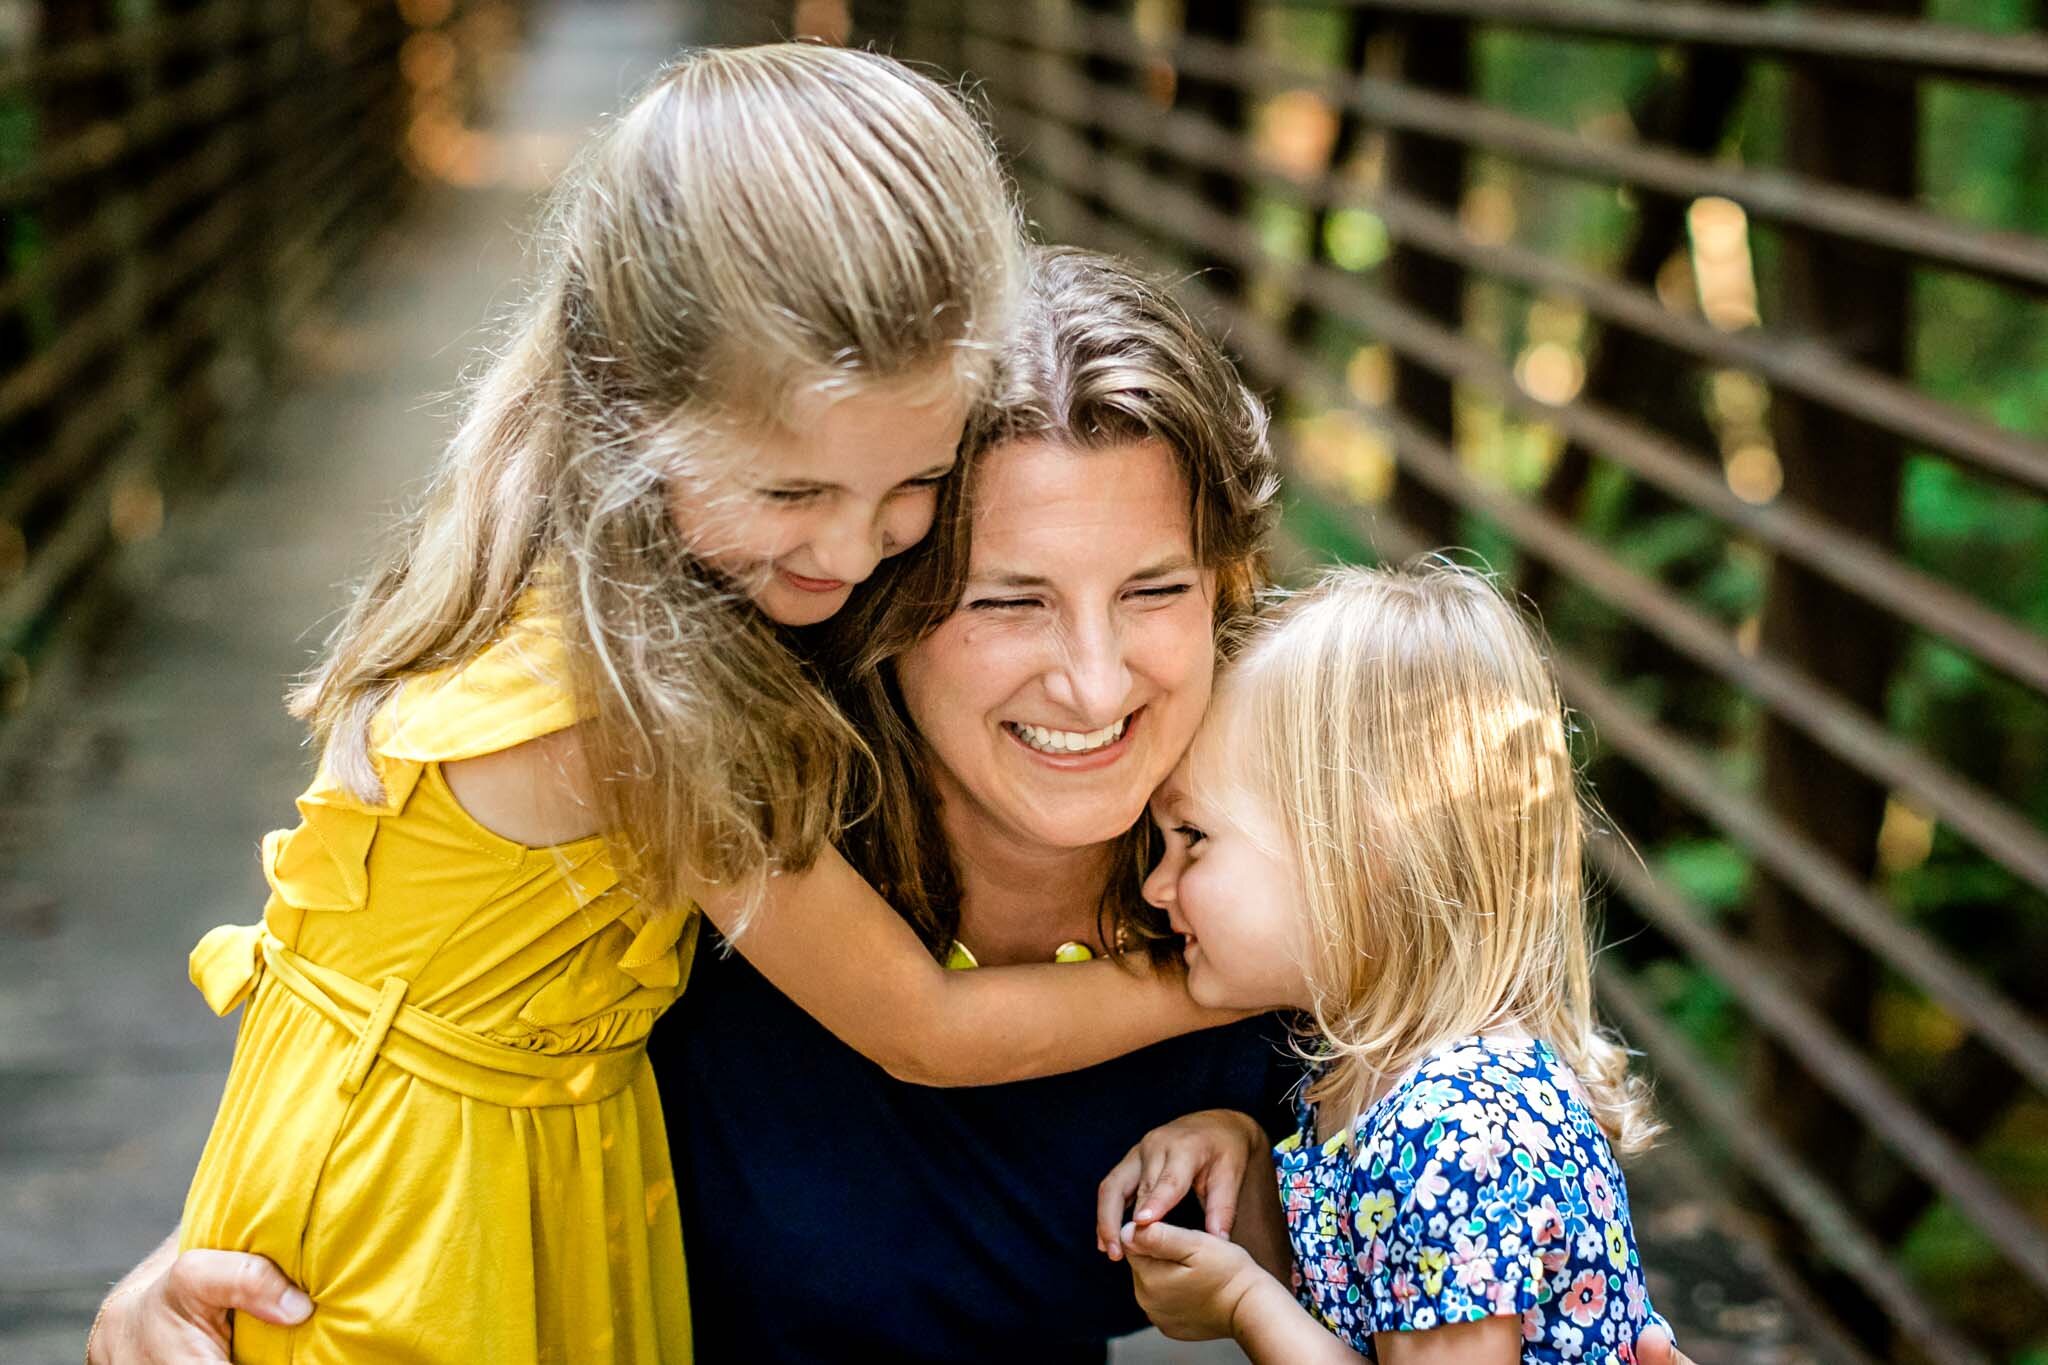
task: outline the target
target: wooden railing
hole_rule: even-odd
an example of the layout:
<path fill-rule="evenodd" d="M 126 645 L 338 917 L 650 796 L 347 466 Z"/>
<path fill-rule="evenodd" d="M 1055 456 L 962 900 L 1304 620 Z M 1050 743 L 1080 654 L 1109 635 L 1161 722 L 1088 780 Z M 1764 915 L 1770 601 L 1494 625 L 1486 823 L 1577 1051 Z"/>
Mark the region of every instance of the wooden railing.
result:
<path fill-rule="evenodd" d="M 2048 1109 L 2048 414 L 2039 372 L 1987 348 L 1971 382 L 1958 382 L 1926 337 L 1974 341 L 1944 311 L 1968 306 L 2048 365 L 2048 37 L 1931 22 L 1890 3 L 1842 9 L 1596 0 L 1358 0 L 1327 4 L 1037 0 L 997 4 L 856 4 L 854 36 L 965 76 L 985 98 L 1043 236 L 1104 246 L 1173 271 L 1276 403 L 1297 535 L 1324 553 L 1397 557 L 1443 546 L 1476 547 L 1543 611 L 1613 830 L 1592 848 L 1609 900 L 1603 1006 L 1647 1059 L 1687 1140 L 1714 1152 L 1820 1299 L 1870 1352 L 1955 1363 L 2015 1355 L 2048 1341 L 2048 1175 L 2037 1162 Z M 2005 216 L 1974 210 L 1926 139 L 1998 119 L 2035 140 L 2005 173 L 2020 206 Z M 1590 51 L 1633 77 L 1560 97 L 1526 63 L 1548 58 L 1568 81 Z M 1961 537 L 1927 525 L 1959 505 L 1983 522 Z M 1599 215 L 1605 236 L 1559 229 L 1563 213 Z M 1990 1279 L 1996 1305 L 1956 1284 Z M 1973 560 L 1972 535 L 2004 561 Z"/>
<path fill-rule="evenodd" d="M 434 92 L 483 28 L 496 38 L 518 17 L 514 5 L 433 0 L 170 0 L 118 5 L 108 0 L 43 0 L 26 8 L 34 26 L 17 49 L 0 55 L 0 300 L 0 702 L 0 720 L 56 681 L 63 642 L 122 546 L 153 536 L 180 493 L 221 473 L 235 445 L 233 422 L 267 393 L 294 330 L 395 208 L 416 170 L 431 174 L 448 119 Z"/>

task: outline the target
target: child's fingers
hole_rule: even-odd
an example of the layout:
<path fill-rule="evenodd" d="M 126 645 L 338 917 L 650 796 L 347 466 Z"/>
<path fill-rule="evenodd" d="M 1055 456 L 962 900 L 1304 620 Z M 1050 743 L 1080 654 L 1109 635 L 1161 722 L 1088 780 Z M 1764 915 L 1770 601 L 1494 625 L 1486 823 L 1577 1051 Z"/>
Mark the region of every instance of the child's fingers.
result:
<path fill-rule="evenodd" d="M 1140 1182 L 1142 1170 L 1137 1149 L 1133 1149 L 1105 1177 L 1097 1188 L 1097 1249 L 1106 1253 L 1113 1260 L 1122 1259 L 1120 1229 L 1132 1196 Z"/>
<path fill-rule="evenodd" d="M 1124 1243 L 1132 1255 L 1185 1264 L 1199 1252 L 1204 1244 L 1204 1233 L 1161 1222 L 1146 1225 L 1126 1224 L 1122 1230 Z"/>

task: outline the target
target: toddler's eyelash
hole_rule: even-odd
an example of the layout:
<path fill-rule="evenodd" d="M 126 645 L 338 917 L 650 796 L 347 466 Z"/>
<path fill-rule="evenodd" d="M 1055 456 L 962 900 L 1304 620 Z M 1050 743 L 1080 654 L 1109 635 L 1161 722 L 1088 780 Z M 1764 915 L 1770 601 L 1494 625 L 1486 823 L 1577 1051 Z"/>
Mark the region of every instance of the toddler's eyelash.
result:
<path fill-rule="evenodd" d="M 1206 838 L 1205 832 L 1198 828 L 1190 825 L 1182 824 L 1174 826 L 1174 831 L 1186 840 L 1190 847 L 1200 842 Z"/>

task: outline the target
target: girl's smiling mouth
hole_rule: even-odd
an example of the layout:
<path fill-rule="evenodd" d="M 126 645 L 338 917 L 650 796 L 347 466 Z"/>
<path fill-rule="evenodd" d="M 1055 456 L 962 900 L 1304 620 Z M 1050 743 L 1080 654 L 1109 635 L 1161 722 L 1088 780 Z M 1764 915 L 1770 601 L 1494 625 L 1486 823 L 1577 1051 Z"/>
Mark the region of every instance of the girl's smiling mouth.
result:
<path fill-rule="evenodd" d="M 834 579 L 813 578 L 796 574 L 786 569 L 775 570 L 787 583 L 801 591 L 818 594 L 835 593 L 848 585 L 842 580 Z"/>

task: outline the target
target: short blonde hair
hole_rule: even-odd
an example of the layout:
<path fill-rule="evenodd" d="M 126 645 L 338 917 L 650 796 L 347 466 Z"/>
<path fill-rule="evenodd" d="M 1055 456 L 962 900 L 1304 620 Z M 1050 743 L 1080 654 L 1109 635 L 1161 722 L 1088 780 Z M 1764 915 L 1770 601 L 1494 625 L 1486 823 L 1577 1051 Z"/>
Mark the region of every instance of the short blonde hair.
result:
<path fill-rule="evenodd" d="M 994 148 L 972 112 L 946 87 L 881 54 L 790 43 L 685 52 L 589 144 L 553 191 L 539 241 L 539 275 L 504 344 L 484 365 L 434 483 L 397 551 L 363 588 L 324 661 L 294 696 L 337 778 L 366 797 L 379 787 L 366 736 L 371 718 L 407 677 L 460 663 L 490 644 L 536 587 L 566 632 L 603 822 L 632 887 L 655 905 L 681 910 L 696 880 L 759 888 L 770 871 L 806 867 L 837 832 L 843 792 L 866 752 L 862 741 L 740 589 L 693 556 L 670 516 L 671 484 L 698 489 L 718 463 L 746 456 L 748 431 L 788 423 L 804 399 L 896 385 L 949 389 L 970 407 L 986 392 L 1022 270 L 1020 224 Z"/>
<path fill-rule="evenodd" d="M 1596 1025 L 1592 1011 L 1590 926 L 1581 863 L 1585 814 L 1567 739 L 1564 708 L 1537 632 L 1482 574 L 1439 562 L 1406 569 L 1338 568 L 1283 603 L 1255 631 L 1219 687 L 1215 739 L 1195 766 L 1198 784 L 1228 787 L 1215 798 L 1248 797 L 1284 829 L 1309 913 L 1307 976 L 1325 1069 L 1311 1097 L 1349 1116 L 1444 1041 L 1509 1025 L 1547 1040 L 1579 1078 L 1617 1151 L 1636 1151 L 1654 1136 L 1644 1083 L 1628 1074 L 1626 1052 Z"/>

